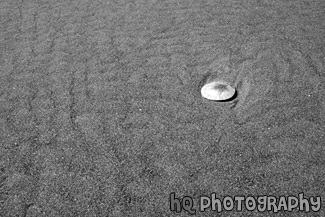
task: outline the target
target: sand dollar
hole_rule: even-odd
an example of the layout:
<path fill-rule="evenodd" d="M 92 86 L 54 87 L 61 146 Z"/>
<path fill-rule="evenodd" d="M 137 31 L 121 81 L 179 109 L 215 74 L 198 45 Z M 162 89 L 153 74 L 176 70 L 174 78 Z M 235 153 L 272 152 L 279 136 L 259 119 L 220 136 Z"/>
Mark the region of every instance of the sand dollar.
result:
<path fill-rule="evenodd" d="M 209 100 L 220 101 L 225 101 L 229 100 L 234 96 L 236 92 L 235 88 L 234 88 L 224 81 L 213 81 L 204 85 L 201 89 L 201 96 Z"/>

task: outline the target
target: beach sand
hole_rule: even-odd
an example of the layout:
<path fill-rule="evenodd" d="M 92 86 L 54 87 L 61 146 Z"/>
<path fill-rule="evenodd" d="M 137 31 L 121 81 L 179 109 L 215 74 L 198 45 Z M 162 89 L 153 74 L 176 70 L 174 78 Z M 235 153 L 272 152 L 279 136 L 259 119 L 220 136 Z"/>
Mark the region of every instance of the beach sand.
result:
<path fill-rule="evenodd" d="M 190 216 L 184 209 L 179 214 L 171 210 L 170 196 L 174 191 L 176 198 L 191 197 L 197 216 L 325 216 L 325 142 L 324 29 L 322 1 L 184 1 L 25 1 L 3 0 L 0 4 L 0 145 L 0 216 L 106 216 L 115 217 L 138 216 Z M 297 208 L 292 211 L 250 211 L 245 208 L 240 211 L 199 211 L 199 198 L 214 193 L 221 198 L 228 196 L 297 196 L 302 192 L 306 198 L 321 196 L 321 209 L 310 205 L 308 213 Z M 200 96 L 200 89 L 205 82 L 216 78 L 228 79 L 238 90 L 238 97 L 231 102 L 221 103 L 208 101 Z"/>

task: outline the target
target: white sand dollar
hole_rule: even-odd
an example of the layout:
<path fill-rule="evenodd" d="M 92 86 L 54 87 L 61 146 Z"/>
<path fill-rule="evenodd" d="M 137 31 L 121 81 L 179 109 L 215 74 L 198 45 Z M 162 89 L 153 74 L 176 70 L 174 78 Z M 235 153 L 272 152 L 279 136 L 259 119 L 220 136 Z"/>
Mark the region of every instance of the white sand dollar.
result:
<path fill-rule="evenodd" d="M 201 89 L 201 96 L 209 100 L 219 101 L 223 101 L 227 100 L 231 98 L 235 95 L 236 91 L 235 88 L 231 87 L 227 82 L 221 81 L 212 81 L 212 82 L 205 84 Z"/>

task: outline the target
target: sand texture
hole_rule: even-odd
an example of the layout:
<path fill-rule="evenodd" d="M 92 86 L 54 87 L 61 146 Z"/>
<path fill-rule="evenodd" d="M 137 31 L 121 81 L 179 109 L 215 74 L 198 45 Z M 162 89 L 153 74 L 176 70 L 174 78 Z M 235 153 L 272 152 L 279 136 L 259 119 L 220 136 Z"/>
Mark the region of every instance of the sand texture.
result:
<path fill-rule="evenodd" d="M 188 1 L 111 0 L 99 1 L 72 0 L 68 1 L 2 0 L 0 4 L 0 217 L 98 216 L 111 217 L 191 216 L 185 209 L 178 213 L 170 211 L 170 195 L 173 191 L 178 199 L 188 195 L 194 202 L 195 216 L 286 216 L 290 217 L 325 216 L 325 146 L 324 13 L 324 0 L 266 1 L 214 1 L 210 0 Z M 307 198 L 321 196 L 321 210 L 305 212 L 298 209 L 261 212 L 244 209 L 240 211 L 199 211 L 199 197 L 215 192 L 220 198 L 239 195 L 256 197 L 263 195 L 278 197 L 302 194 Z M 204 83 L 217 78 L 227 79 L 238 91 L 238 97 L 230 102 L 222 103 L 209 101 L 201 97 L 200 89 Z"/>

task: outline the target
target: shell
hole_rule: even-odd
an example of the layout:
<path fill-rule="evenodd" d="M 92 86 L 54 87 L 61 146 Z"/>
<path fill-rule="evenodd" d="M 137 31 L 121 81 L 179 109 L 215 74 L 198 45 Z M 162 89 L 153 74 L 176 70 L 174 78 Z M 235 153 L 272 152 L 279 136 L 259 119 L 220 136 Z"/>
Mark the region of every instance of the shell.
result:
<path fill-rule="evenodd" d="M 220 101 L 225 101 L 230 99 L 235 95 L 236 91 L 236 89 L 231 86 L 226 82 L 222 81 L 214 81 L 204 85 L 201 89 L 201 96 L 209 100 Z"/>

